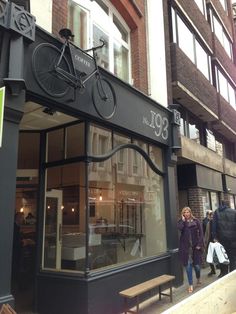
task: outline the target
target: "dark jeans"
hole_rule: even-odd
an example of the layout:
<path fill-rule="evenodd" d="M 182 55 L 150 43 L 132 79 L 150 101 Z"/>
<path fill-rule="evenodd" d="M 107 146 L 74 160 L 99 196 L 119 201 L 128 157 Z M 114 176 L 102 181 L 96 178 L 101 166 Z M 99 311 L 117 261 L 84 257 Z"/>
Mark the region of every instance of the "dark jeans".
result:
<path fill-rule="evenodd" d="M 188 262 L 188 264 L 185 268 L 187 275 L 189 285 L 193 285 L 193 281 L 192 270 L 194 267 L 196 278 L 199 279 L 200 279 L 200 265 L 193 265 L 192 263 Z"/>
<path fill-rule="evenodd" d="M 228 256 L 230 263 L 229 267 L 229 271 L 232 271 L 236 269 L 236 248 L 233 248 L 225 247 L 226 252 Z"/>

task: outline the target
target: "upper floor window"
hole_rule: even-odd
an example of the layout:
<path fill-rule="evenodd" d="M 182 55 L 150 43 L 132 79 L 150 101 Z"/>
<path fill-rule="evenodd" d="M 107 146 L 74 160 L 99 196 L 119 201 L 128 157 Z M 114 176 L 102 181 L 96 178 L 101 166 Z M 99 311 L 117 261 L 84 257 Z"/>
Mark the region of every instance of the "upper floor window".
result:
<path fill-rule="evenodd" d="M 223 47 L 230 59 L 233 60 L 232 48 L 232 44 L 228 36 L 225 31 L 223 26 L 216 16 L 210 11 L 211 12 L 211 16 L 212 30 L 213 31 Z"/>
<path fill-rule="evenodd" d="M 129 82 L 130 78 L 130 32 L 128 26 L 120 15 L 110 3 L 110 1 L 104 0 L 89 1 L 85 0 L 69 0 L 68 5 L 68 26 L 74 34 L 74 43 L 83 49 L 87 49 L 93 46 L 100 45 L 100 38 L 105 42 L 105 46 L 101 50 L 97 51 L 98 59 L 98 64 L 107 70 L 113 73 L 120 78 Z"/>
<path fill-rule="evenodd" d="M 205 51 L 203 47 L 200 43 L 196 38 L 196 37 L 187 26 L 177 13 L 172 9 L 173 41 L 177 43 L 179 47 L 197 67 L 206 78 L 211 82 L 212 82 L 211 66 L 211 62 L 209 54 Z"/>
<path fill-rule="evenodd" d="M 194 0 L 197 5 L 204 16 L 206 16 L 206 13 L 205 0 Z"/>
<path fill-rule="evenodd" d="M 218 140 L 216 138 L 215 134 L 210 130 L 206 129 L 206 141 L 207 147 L 215 152 L 222 157 L 223 157 L 223 144 Z"/>
<path fill-rule="evenodd" d="M 219 0 L 222 6 L 227 13 L 227 1 L 225 0 Z"/>
<path fill-rule="evenodd" d="M 217 91 L 222 95 L 220 96 L 224 97 L 227 102 L 229 102 L 232 107 L 236 110 L 236 105 L 235 90 L 233 86 L 231 85 L 227 79 L 217 67 L 216 69 L 217 88 Z"/>

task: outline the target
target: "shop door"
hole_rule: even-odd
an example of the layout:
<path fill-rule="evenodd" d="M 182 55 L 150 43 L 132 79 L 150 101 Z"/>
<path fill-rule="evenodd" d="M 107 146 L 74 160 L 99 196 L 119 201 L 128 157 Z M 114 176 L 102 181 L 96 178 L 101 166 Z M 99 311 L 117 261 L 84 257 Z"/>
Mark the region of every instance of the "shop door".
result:
<path fill-rule="evenodd" d="M 46 192 L 44 212 L 45 221 L 44 228 L 44 232 L 43 255 L 43 268 L 50 268 L 58 270 L 62 269 L 61 268 L 61 261 L 62 239 L 62 191 L 53 189 L 52 191 Z"/>

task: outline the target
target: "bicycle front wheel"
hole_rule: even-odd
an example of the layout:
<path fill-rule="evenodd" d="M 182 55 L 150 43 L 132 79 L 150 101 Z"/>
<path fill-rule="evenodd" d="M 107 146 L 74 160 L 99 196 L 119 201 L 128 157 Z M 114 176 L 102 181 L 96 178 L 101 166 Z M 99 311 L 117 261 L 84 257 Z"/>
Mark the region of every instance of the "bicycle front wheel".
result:
<path fill-rule="evenodd" d="M 95 82 L 93 86 L 92 95 L 93 103 L 96 111 L 100 117 L 107 120 L 111 118 L 114 114 L 115 113 L 117 104 L 116 103 L 116 97 L 115 92 L 111 84 L 108 80 L 98 77 Z"/>
<path fill-rule="evenodd" d="M 58 48 L 51 44 L 46 43 L 42 43 L 36 47 L 33 53 L 32 60 L 32 67 L 34 75 L 41 89 L 49 95 L 55 97 L 63 97 L 69 90 L 69 85 L 56 73 L 55 67 L 60 57 L 61 52 Z M 70 65 L 64 55 L 60 63 L 60 68 L 66 72 L 71 73 Z"/>

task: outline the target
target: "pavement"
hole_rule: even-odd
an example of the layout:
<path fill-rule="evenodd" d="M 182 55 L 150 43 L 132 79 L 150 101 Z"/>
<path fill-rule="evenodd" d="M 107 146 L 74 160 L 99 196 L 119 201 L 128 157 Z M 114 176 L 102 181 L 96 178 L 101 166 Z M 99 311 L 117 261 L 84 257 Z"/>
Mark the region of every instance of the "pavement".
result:
<path fill-rule="evenodd" d="M 173 287 L 173 301 L 171 304 L 169 297 L 163 296 L 161 300 L 159 302 L 159 296 L 157 295 L 154 296 L 145 301 L 140 304 L 140 309 L 139 313 L 142 314 L 158 314 L 162 313 L 169 308 L 190 296 L 218 279 L 219 271 L 220 270 L 216 270 L 216 275 L 208 276 L 207 275 L 210 271 L 210 267 L 206 267 L 201 269 L 201 285 L 194 284 L 194 289 L 193 293 L 189 293 L 188 290 L 188 285 L 186 276 L 184 271 L 184 283 L 182 286 L 176 287 L 178 288 Z M 165 291 L 169 294 L 169 289 Z M 194 271 L 193 274 L 193 278 L 196 280 L 194 276 Z M 131 309 L 135 311 L 136 308 Z"/>

